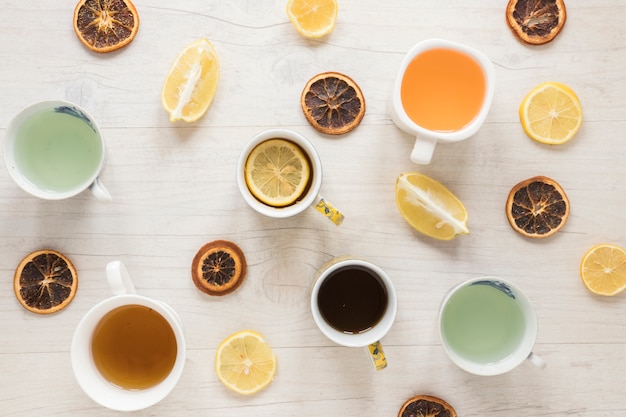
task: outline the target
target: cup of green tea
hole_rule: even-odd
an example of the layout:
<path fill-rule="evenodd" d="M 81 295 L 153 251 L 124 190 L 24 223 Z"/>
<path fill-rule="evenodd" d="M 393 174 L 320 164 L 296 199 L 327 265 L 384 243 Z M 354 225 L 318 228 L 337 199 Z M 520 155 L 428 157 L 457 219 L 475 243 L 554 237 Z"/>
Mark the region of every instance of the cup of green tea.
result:
<path fill-rule="evenodd" d="M 137 294 L 126 269 L 120 261 L 112 261 L 107 266 L 107 279 L 114 296 L 102 301 L 89 310 L 79 323 L 74 334 L 71 347 L 71 361 L 74 374 L 79 385 L 90 398 L 102 406 L 119 411 L 134 411 L 152 406 L 167 396 L 175 386 L 182 374 L 185 360 L 185 343 L 181 321 L 177 313 L 165 303 Z"/>
<path fill-rule="evenodd" d="M 410 157 L 413 162 L 420 164 L 430 163 L 437 142 L 452 143 L 467 139 L 476 133 L 483 124 L 491 105 L 495 87 L 495 71 L 492 63 L 486 55 L 475 49 L 462 44 L 440 39 L 429 39 L 418 43 L 409 50 L 402 61 L 393 87 L 391 105 L 391 114 L 393 122 L 401 129 L 417 138 Z"/>
<path fill-rule="evenodd" d="M 70 198 L 89 188 L 99 200 L 110 200 L 111 196 L 98 177 L 105 166 L 105 144 L 101 133 L 93 117 L 87 111 L 75 104 L 59 100 L 49 100 L 32 104 L 21 111 L 13 118 L 8 127 L 4 144 L 4 163 L 11 177 L 24 191 L 42 199 L 55 200 Z"/>
<path fill-rule="evenodd" d="M 533 351 L 538 327 L 536 314 L 528 297 L 514 284 L 501 278 L 489 277 L 478 277 L 461 283 L 451 289 L 445 296 L 440 306 L 438 326 L 442 345 L 449 358 L 460 368 L 477 375 L 498 375 L 512 370 L 526 360 L 541 368 L 545 367 L 545 361 Z"/>
<path fill-rule="evenodd" d="M 311 288 L 311 309 L 313 318 L 320 331 L 330 340 L 340 345 L 350 347 L 366 347 L 375 370 L 383 370 L 388 364 L 380 341 L 391 328 L 397 314 L 397 296 L 393 283 L 390 278 L 380 267 L 366 260 L 353 256 L 340 256 L 332 259 L 318 269 Z"/>

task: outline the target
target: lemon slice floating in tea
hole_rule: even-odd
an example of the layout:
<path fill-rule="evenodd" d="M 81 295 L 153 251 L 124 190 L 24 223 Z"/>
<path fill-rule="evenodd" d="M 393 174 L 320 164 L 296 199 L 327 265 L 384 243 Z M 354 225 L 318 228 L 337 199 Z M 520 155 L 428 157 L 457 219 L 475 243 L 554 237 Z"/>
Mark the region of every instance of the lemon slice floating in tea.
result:
<path fill-rule="evenodd" d="M 74 30 L 79 39 L 86 47 L 95 52 L 106 53 L 119 49 L 128 44 L 135 38 L 139 27 L 139 19 L 137 11 L 133 3 L 129 0 L 104 1 L 96 0 L 82 0 L 75 6 L 73 22 Z"/>
<path fill-rule="evenodd" d="M 319 38 L 328 34 L 334 29 L 338 11 L 338 5 L 336 0 L 289 0 L 286 7 L 288 17 L 297 31 L 303 36 L 307 38 Z"/>
<path fill-rule="evenodd" d="M 47 314 L 56 312 L 64 308 L 73 300 L 77 290 L 78 276 L 75 267 L 67 257 L 59 252 L 52 250 L 46 249 L 33 252 L 25 257 L 18 266 L 14 275 L 14 292 L 21 305 L 29 311 L 41 314 Z"/>
<path fill-rule="evenodd" d="M 216 93 L 220 72 L 220 64 L 216 51 L 209 40 L 202 38 L 185 47 L 176 58 L 166 78 L 162 91 L 162 105 L 169 114 L 171 122 L 182 120 L 186 122 L 194 122 L 204 115 L 210 106 Z"/>
<path fill-rule="evenodd" d="M 284 207 L 295 203 L 304 193 L 309 184 L 310 174 L 310 164 L 307 157 L 299 146 L 288 140 L 275 138 L 265 141 L 256 146 L 247 158 L 245 165 L 245 181 L 250 191 L 257 199 L 265 204 L 275 207 Z"/>
<path fill-rule="evenodd" d="M 467 226 L 468 214 L 463 204 L 452 192 L 439 182 L 425 175 L 418 173 L 403 173 L 396 180 L 396 202 L 399 210 L 404 219 L 417 231 L 439 240 L 450 240 L 461 234 L 468 234 L 469 230 Z"/>
<path fill-rule="evenodd" d="M 524 130 L 529 137 L 541 143 L 553 145 L 563 144 L 573 138 L 578 131 L 582 123 L 582 108 L 576 93 L 569 87 L 563 84 L 555 82 L 545 82 L 532 89 L 523 100 L 519 109 L 519 116 Z"/>
<path fill-rule="evenodd" d="M 226 338 L 219 346 L 216 353 L 216 361 L 215 368 L 218 378 L 226 387 L 240 394 L 252 394 L 258 392 L 271 383 L 275 375 L 277 367 L 277 359 L 271 348 L 260 334 L 251 330 L 245 330 L 233 334 Z"/>
<path fill-rule="evenodd" d="M 580 275 L 583 282 L 587 289 L 595 294 L 607 296 L 612 296 L 618 294 L 626 289 L 626 250 L 619 246 L 612 244 L 600 244 L 594 246 L 587 251 L 583 257 L 580 266 Z"/>

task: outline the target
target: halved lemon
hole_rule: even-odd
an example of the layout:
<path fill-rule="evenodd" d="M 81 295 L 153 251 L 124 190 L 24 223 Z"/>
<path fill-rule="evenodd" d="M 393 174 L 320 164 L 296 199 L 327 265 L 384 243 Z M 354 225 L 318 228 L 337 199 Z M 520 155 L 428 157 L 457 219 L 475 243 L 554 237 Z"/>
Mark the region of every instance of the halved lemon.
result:
<path fill-rule="evenodd" d="M 297 31 L 303 36 L 309 38 L 319 38 L 330 33 L 334 28 L 338 12 L 338 5 L 336 0 L 289 0 L 286 8 L 288 17 Z"/>
<path fill-rule="evenodd" d="M 245 181 L 250 191 L 257 199 L 265 204 L 275 207 L 284 207 L 295 203 L 304 193 L 309 185 L 310 173 L 310 163 L 303 150 L 297 145 L 289 140 L 277 138 L 265 141 L 256 146 L 247 158 L 245 165 Z"/>
<path fill-rule="evenodd" d="M 581 104 L 576 94 L 570 87 L 558 82 L 545 82 L 532 89 L 523 100 L 519 109 L 519 114 L 522 126 L 528 136 L 541 143 L 553 145 L 563 144 L 571 139 L 578 131 L 582 123 L 582 109 Z"/>
<path fill-rule="evenodd" d="M 468 234 L 469 230 L 467 226 L 468 214 L 463 204 L 452 192 L 439 182 L 423 174 L 417 173 L 403 173 L 396 180 L 396 203 L 401 214 L 408 223 L 417 231 L 439 240 L 450 240 L 461 234 Z"/>
<path fill-rule="evenodd" d="M 170 115 L 170 121 L 182 120 L 186 122 L 192 122 L 196 121 L 205 114 L 212 102 L 216 92 L 220 73 L 220 66 L 218 56 L 211 42 L 207 38 L 202 38 L 185 47 L 176 58 L 166 78 L 162 91 L 162 105 Z"/>
<path fill-rule="evenodd" d="M 226 338 L 219 346 L 216 353 L 216 361 L 215 370 L 220 381 L 230 389 L 241 394 L 253 394 L 265 388 L 274 378 L 277 367 L 277 359 L 271 348 L 260 334 L 251 330 L 244 330 L 233 334 Z"/>
<path fill-rule="evenodd" d="M 618 294 L 626 289 L 626 250 L 619 246 L 612 244 L 598 244 L 589 249 L 583 257 L 580 266 L 580 275 L 583 282 L 587 289 L 593 293 L 606 296 L 612 296 Z"/>

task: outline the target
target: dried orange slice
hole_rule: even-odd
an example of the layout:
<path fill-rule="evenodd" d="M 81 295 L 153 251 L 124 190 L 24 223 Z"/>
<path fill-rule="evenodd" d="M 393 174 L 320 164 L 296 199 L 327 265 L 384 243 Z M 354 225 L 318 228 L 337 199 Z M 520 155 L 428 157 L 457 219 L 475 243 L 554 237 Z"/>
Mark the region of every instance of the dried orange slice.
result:
<path fill-rule="evenodd" d="M 256 146 L 247 158 L 244 169 L 246 183 L 251 193 L 262 203 L 275 207 L 285 207 L 295 203 L 303 196 L 310 182 L 311 174 L 310 162 L 303 150 L 296 144 L 288 140 L 276 138 L 265 141 Z"/>
<path fill-rule="evenodd" d="M 551 41 L 561 32 L 566 20 L 566 8 L 563 0 L 509 0 L 506 10 L 506 20 L 515 35 L 524 42 L 535 45 L 544 44 Z"/>
<path fill-rule="evenodd" d="M 336 0 L 289 0 L 286 7 L 287 15 L 295 28 L 303 37 L 315 39 L 322 37 L 332 32 L 334 28 L 338 11 L 338 5 Z"/>
<path fill-rule="evenodd" d="M 414 417 L 418 416 L 429 417 L 456 417 L 457 415 L 453 407 L 445 401 L 437 397 L 426 395 L 418 395 L 411 398 L 405 402 L 398 413 L 398 417 Z"/>
<path fill-rule="evenodd" d="M 14 290 L 17 298 L 21 305 L 29 311 L 41 314 L 47 314 L 56 312 L 66 307 L 73 299 L 77 291 L 78 277 L 75 267 L 67 257 L 59 252 L 48 249 L 33 252 L 26 256 L 19 264 L 14 275 Z"/>
<path fill-rule="evenodd" d="M 583 257 L 580 266 L 580 275 L 583 282 L 587 289 L 595 294 L 607 296 L 612 296 L 620 293 L 626 289 L 626 250 L 619 246 L 612 244 L 600 244 L 594 246 L 587 251 Z"/>
<path fill-rule="evenodd" d="M 511 189 L 506 204 L 506 213 L 508 221 L 514 230 L 527 237 L 534 238 L 544 238 L 552 235 L 563 227 L 569 215 L 570 205 L 568 198 L 564 190 L 555 180 L 542 176 L 537 176 L 520 182 Z"/>
<path fill-rule="evenodd" d="M 246 274 L 246 261 L 243 252 L 237 245 L 232 242 L 223 240 L 217 240 L 206 244 L 200 248 L 194 257 L 191 271 L 192 279 L 197 288 L 203 292 L 212 295 L 224 295 L 232 292 L 238 288 L 243 282 Z"/>
<path fill-rule="evenodd" d="M 217 348 L 215 370 L 219 379 L 226 387 L 240 394 L 252 394 L 260 391 L 271 383 L 275 375 L 277 367 L 277 359 L 271 348 L 260 334 L 251 330 L 245 330 L 233 334 L 226 338 Z"/>
<path fill-rule="evenodd" d="M 81 0 L 77 5 L 74 11 L 73 25 L 76 34 L 81 42 L 92 51 L 103 53 L 114 51 L 130 43 L 136 36 L 139 26 L 139 18 L 135 5 L 129 0 Z"/>
<path fill-rule="evenodd" d="M 325 134 L 339 135 L 351 131 L 361 122 L 366 110 L 365 100 L 361 90 L 354 80 L 343 74 L 335 72 L 326 72 L 317 75 L 310 79 L 304 87 L 301 97 L 301 107 L 308 122 L 319 131 Z"/>

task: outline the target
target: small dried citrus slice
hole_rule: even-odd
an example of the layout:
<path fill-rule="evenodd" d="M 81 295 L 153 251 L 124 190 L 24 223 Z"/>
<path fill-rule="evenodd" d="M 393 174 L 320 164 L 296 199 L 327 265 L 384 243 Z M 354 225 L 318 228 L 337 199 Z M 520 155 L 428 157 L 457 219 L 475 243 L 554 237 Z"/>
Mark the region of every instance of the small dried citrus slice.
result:
<path fill-rule="evenodd" d="M 252 394 L 258 392 L 270 384 L 275 375 L 277 367 L 277 359 L 271 348 L 260 334 L 251 330 L 245 330 L 233 334 L 226 338 L 217 348 L 215 369 L 219 379 L 226 387 L 240 394 Z"/>
<path fill-rule="evenodd" d="M 246 183 L 250 191 L 257 199 L 265 204 L 275 207 L 284 207 L 295 203 L 305 192 L 309 184 L 311 174 L 309 160 L 301 148 L 294 143 L 288 140 L 276 138 L 265 141 L 256 146 L 247 158 L 244 169 Z"/>
<path fill-rule="evenodd" d="M 334 28 L 338 11 L 338 5 L 336 0 L 289 0 L 286 7 L 288 17 L 297 31 L 303 36 L 307 38 L 319 38 L 331 33 Z"/>
<path fill-rule="evenodd" d="M 139 26 L 139 16 L 133 3 L 129 0 L 82 0 L 75 6 L 73 24 L 75 32 L 81 42 L 90 50 L 100 53 L 110 52 L 119 49 L 131 42 L 136 36 Z"/>
<path fill-rule="evenodd" d="M 220 63 L 216 52 L 210 41 L 204 37 L 184 47 L 178 55 L 169 71 L 164 84 L 161 97 L 163 106 L 170 116 L 170 122 L 181 120 L 187 122 L 194 122 L 204 115 L 210 106 L 216 93 L 220 72 Z"/>
<path fill-rule="evenodd" d="M 398 413 L 398 417 L 456 417 L 457 415 L 453 407 L 445 401 L 437 397 L 426 395 L 418 395 L 407 400 L 403 405 Z"/>
<path fill-rule="evenodd" d="M 396 204 L 403 218 L 417 231 L 439 240 L 450 240 L 461 234 L 469 234 L 467 225 L 468 214 L 463 204 L 452 192 L 439 182 L 425 175 L 418 173 L 403 173 L 396 180 Z"/>
<path fill-rule="evenodd" d="M 33 252 L 26 256 L 19 264 L 14 275 L 14 290 L 17 298 L 21 305 L 29 311 L 41 314 L 47 314 L 56 312 L 66 307 L 73 299 L 76 293 L 78 284 L 78 276 L 75 268 L 69 259 L 59 252 L 48 249 Z"/>
<path fill-rule="evenodd" d="M 612 296 L 618 294 L 626 289 L 626 250 L 619 246 L 612 244 L 600 244 L 594 246 L 587 251 L 583 257 L 580 266 L 580 275 L 584 284 L 588 290 L 595 294 L 607 296 Z"/>
<path fill-rule="evenodd" d="M 578 131 L 582 123 L 582 109 L 579 99 L 573 90 L 564 84 L 553 82 L 545 82 L 532 89 L 523 100 L 519 109 L 519 115 L 522 126 L 528 136 L 541 143 L 553 145 L 563 144 L 571 139 Z"/>
<path fill-rule="evenodd" d="M 563 227 L 569 215 L 570 205 L 567 195 L 561 186 L 555 180 L 542 176 L 536 176 L 523 181 L 514 186 L 509 193 L 506 204 L 506 213 L 508 221 L 513 229 L 524 236 L 534 238 L 544 238 L 552 235 Z"/>
<path fill-rule="evenodd" d="M 535 45 L 544 44 L 553 40 L 561 31 L 566 21 L 566 8 L 563 0 L 509 0 L 506 10 L 506 19 L 509 26 L 515 35 L 524 42 Z"/>
<path fill-rule="evenodd" d="M 360 123 L 365 113 L 366 108 L 364 96 L 356 82 L 346 75 L 335 72 L 326 72 L 317 75 L 310 79 L 304 87 L 301 97 L 301 106 L 307 121 L 321 133 L 337 135 L 349 132 Z"/>
<path fill-rule="evenodd" d="M 193 282 L 199 290 L 211 295 L 224 295 L 233 292 L 243 283 L 247 269 L 246 261 L 243 252 L 237 245 L 232 242 L 223 240 L 218 240 L 208 243 L 201 247 L 193 258 L 191 273 Z"/>

